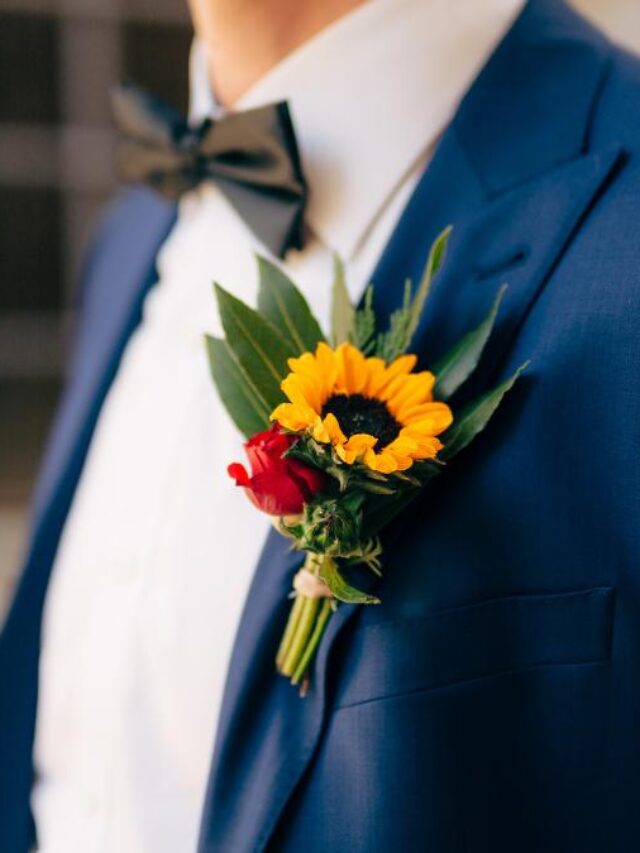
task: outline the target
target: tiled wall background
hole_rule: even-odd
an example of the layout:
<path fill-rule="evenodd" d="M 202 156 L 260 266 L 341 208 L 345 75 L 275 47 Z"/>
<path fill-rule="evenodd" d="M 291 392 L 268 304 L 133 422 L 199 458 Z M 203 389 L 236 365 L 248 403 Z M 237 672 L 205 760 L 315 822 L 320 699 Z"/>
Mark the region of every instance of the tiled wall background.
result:
<path fill-rule="evenodd" d="M 187 54 L 191 36 L 185 0 L 0 0 L 0 610 L 7 596 L 23 547 L 27 502 L 40 453 L 60 387 L 71 298 L 80 262 L 98 213 L 113 188 L 112 155 L 114 135 L 110 125 L 108 91 L 117 80 L 130 77 L 183 108 L 187 101 Z M 617 38 L 640 48 L 640 0 L 578 0 L 577 4 L 609 28 Z"/>
<path fill-rule="evenodd" d="M 134 79 L 183 108 L 187 99 L 187 56 L 191 34 L 185 0 L 0 0 L 0 604 L 5 599 L 23 547 L 27 503 L 41 449 L 58 395 L 64 361 L 70 305 L 80 262 L 100 209 L 113 189 L 112 152 L 115 137 L 110 124 L 109 90 L 118 79 Z"/>

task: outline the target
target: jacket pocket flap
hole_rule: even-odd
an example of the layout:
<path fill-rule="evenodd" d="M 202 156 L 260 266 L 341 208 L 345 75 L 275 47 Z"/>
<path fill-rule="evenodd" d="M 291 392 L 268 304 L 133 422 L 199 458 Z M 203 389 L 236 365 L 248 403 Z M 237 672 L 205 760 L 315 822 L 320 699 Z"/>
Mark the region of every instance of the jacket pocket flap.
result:
<path fill-rule="evenodd" d="M 613 588 L 601 587 L 562 594 L 513 596 L 447 610 L 435 611 L 418 618 L 369 624 L 356 629 L 349 639 L 349 651 L 338 687 L 337 708 L 378 698 L 446 686 L 481 677 L 529 667 L 594 662 L 610 657 L 611 628 L 614 594 Z"/>

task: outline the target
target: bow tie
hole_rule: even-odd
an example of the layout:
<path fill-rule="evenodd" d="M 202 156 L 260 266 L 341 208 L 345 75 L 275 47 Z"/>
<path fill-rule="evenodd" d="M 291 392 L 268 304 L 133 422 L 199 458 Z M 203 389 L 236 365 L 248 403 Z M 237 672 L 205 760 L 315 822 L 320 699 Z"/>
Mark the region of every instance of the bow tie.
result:
<path fill-rule="evenodd" d="M 146 182 L 166 197 L 175 200 L 205 180 L 213 181 L 258 238 L 276 255 L 283 257 L 288 248 L 302 248 L 302 223 L 307 191 L 287 103 L 282 102 L 242 112 L 232 112 L 215 119 L 206 119 L 196 127 L 190 127 L 185 117 L 165 103 L 130 84 L 117 87 L 113 94 L 114 116 L 122 137 L 118 153 L 119 172 L 126 182 Z"/>

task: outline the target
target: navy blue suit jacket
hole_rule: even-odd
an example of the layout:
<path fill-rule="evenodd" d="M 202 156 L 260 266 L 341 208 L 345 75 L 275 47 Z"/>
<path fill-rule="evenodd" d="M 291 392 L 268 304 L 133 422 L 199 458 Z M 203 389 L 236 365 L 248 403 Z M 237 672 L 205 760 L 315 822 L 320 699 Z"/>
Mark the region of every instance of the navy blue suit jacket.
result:
<path fill-rule="evenodd" d="M 640 849 L 640 328 L 640 66 L 556 0 L 531 0 L 466 96 L 406 210 L 374 274 L 380 313 L 388 313 L 401 299 L 404 276 L 418 277 L 429 241 L 448 223 L 455 224 L 447 265 L 437 282 L 424 327 L 418 332 L 418 351 L 426 363 L 482 318 L 502 281 L 510 283 L 496 335 L 472 390 L 477 392 L 531 358 L 526 377 L 488 429 L 395 525 L 388 537 L 379 608 L 340 607 L 321 645 L 306 700 L 273 672 L 273 657 L 288 607 L 287 596 L 296 562 L 276 533 L 266 543 L 237 636 L 214 755 L 202 823 L 200 851 L 427 851 L 443 853 L 622 853 Z M 76 344 L 67 387 L 37 489 L 30 552 L 0 643 L 0 851 L 26 853 L 32 829 L 29 811 L 41 612 L 56 546 L 101 405 L 154 276 L 154 255 L 173 222 L 174 210 L 144 190 L 125 195 L 106 219 L 85 271 Z"/>

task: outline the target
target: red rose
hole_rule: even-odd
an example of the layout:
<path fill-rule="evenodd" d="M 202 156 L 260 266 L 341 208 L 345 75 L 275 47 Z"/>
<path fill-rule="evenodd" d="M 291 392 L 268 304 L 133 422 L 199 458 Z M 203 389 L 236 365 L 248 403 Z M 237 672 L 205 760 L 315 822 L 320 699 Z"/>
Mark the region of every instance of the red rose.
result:
<path fill-rule="evenodd" d="M 304 504 L 324 488 L 326 481 L 325 475 L 320 471 L 294 459 L 282 456 L 297 440 L 295 436 L 283 432 L 277 423 L 271 429 L 255 435 L 244 445 L 252 472 L 252 477 L 241 463 L 233 463 L 228 466 L 228 473 L 235 481 L 237 485 L 243 487 L 256 507 L 266 513 L 273 516 L 297 515 L 302 511 Z"/>

